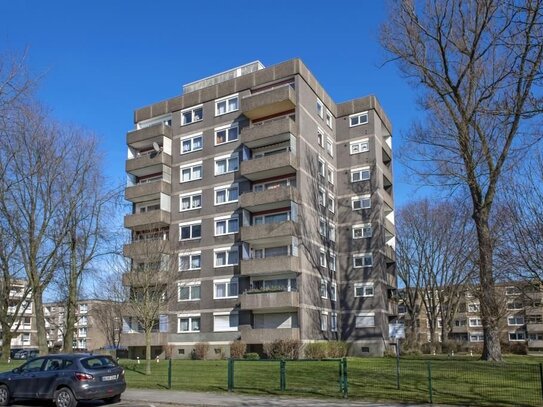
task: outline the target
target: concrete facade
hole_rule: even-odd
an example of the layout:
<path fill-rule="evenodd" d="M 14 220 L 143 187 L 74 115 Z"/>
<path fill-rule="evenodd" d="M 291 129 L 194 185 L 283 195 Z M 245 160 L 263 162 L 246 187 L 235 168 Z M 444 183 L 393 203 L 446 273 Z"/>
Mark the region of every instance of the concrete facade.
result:
<path fill-rule="evenodd" d="M 388 322 L 396 317 L 396 306 L 393 301 L 396 279 L 394 260 L 394 218 L 391 125 L 375 97 L 370 96 L 339 104 L 334 103 L 301 60 L 294 59 L 268 68 L 258 63 L 246 65 L 240 76 L 233 70 L 205 80 L 206 86 L 197 82 L 190 84 L 192 92 L 136 110 L 134 116 L 136 129 L 127 134 L 128 158 L 126 165 L 129 181 L 125 196 L 133 204 L 133 211 L 125 219 L 125 226 L 132 231 L 133 242 L 125 247 L 125 255 L 135 259 L 143 239 L 159 239 L 165 242 L 178 267 L 179 299 L 164 309 L 155 335 L 154 352 L 161 353 L 161 348 L 176 357 L 188 357 L 196 342 L 208 342 L 215 354 L 228 355 L 228 343 L 239 338 L 257 351 L 274 338 L 297 339 L 305 343 L 323 340 L 343 340 L 350 343 L 350 354 L 382 354 L 388 344 Z M 126 318 L 124 340 L 133 348 L 144 345 L 136 322 Z"/>

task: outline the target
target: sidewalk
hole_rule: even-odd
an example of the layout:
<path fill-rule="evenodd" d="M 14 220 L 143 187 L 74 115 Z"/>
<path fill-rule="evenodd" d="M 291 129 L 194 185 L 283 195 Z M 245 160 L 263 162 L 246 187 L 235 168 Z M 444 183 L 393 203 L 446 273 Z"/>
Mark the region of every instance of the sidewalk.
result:
<path fill-rule="evenodd" d="M 311 407 L 315 406 L 320 407 L 344 407 L 349 406 L 372 407 L 394 407 L 398 406 L 407 407 L 421 407 L 424 405 L 387 403 L 374 403 L 358 401 L 335 399 L 320 399 L 298 398 L 272 395 L 268 396 L 258 396 L 244 395 L 233 393 L 213 393 L 197 392 L 162 390 L 127 389 L 122 398 L 123 401 L 169 404 L 175 406 L 266 406 Z"/>

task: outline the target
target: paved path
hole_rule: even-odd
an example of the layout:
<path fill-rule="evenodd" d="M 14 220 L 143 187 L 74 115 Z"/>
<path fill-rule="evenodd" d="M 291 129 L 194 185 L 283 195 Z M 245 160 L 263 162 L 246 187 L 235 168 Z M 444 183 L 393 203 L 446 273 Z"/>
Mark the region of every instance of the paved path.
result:
<path fill-rule="evenodd" d="M 411 407 L 422 406 L 413 404 L 377 403 L 336 399 L 312 399 L 270 395 L 265 397 L 261 396 L 242 395 L 234 393 L 212 393 L 180 391 L 158 390 L 128 389 L 123 395 L 123 402 L 144 403 L 153 403 L 157 407 L 161 404 L 177 406 L 244 406 L 305 407 L 344 407 L 349 406 L 372 407 L 391 407 L 400 406 L 404 407 L 411 406 Z"/>

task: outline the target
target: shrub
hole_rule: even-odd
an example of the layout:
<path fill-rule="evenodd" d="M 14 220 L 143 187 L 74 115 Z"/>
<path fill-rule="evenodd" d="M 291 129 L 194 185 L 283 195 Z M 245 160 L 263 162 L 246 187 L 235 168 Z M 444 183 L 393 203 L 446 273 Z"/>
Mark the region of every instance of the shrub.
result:
<path fill-rule="evenodd" d="M 457 353 L 461 351 L 464 344 L 460 341 L 453 340 L 449 340 L 442 343 L 442 352 L 444 353 L 451 354 L 451 352 Z"/>
<path fill-rule="evenodd" d="M 327 344 L 327 349 L 328 357 L 331 358 L 341 358 L 346 356 L 347 355 L 348 347 L 347 343 L 342 341 L 329 341 Z"/>
<path fill-rule="evenodd" d="M 501 344 L 502 352 L 508 354 L 522 355 L 526 355 L 528 350 L 526 343 L 521 342 L 517 343 L 513 343 L 503 342 Z"/>
<path fill-rule="evenodd" d="M 275 359 L 298 359 L 301 345 L 301 341 L 294 339 L 288 340 L 276 340 L 272 342 L 264 344 L 264 352 L 268 358 Z"/>
<path fill-rule="evenodd" d="M 243 358 L 249 360 L 258 360 L 260 359 L 260 355 L 257 353 L 253 352 L 249 352 L 244 355 Z"/>
<path fill-rule="evenodd" d="M 209 344 L 207 343 L 202 343 L 202 342 L 196 344 L 191 354 L 192 359 L 197 360 L 202 360 L 206 359 L 209 348 Z"/>
<path fill-rule="evenodd" d="M 305 345 L 305 349 L 304 352 L 305 358 L 312 359 L 322 359 L 327 357 L 327 343 L 325 342 L 316 342 L 314 343 L 309 343 Z"/>
<path fill-rule="evenodd" d="M 239 340 L 237 340 L 231 343 L 230 344 L 230 357 L 232 358 L 239 359 L 243 358 L 247 348 L 246 343 Z"/>

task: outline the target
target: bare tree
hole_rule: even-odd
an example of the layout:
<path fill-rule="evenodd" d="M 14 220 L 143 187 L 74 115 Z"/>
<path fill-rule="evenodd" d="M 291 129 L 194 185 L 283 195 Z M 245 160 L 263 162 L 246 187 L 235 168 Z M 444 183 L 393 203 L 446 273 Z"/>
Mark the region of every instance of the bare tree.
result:
<path fill-rule="evenodd" d="M 481 286 L 481 311 L 484 334 L 483 359 L 499 361 L 501 357 L 499 338 L 498 294 L 496 290 L 493 263 L 493 239 L 490 228 L 493 204 L 502 174 L 535 140 L 536 126 L 529 127 L 541 111 L 541 100 L 534 92 L 534 88 L 541 84 L 541 63 L 543 55 L 542 0 L 493 0 L 475 1 L 426 0 L 416 3 L 410 0 L 398 0 L 392 6 L 389 19 L 382 28 L 382 45 L 399 64 L 402 71 L 421 91 L 421 105 L 429 115 L 425 125 L 416 125 L 408 138 L 408 151 L 412 151 L 413 169 L 431 184 L 469 190 L 472 203 L 472 217 L 476 226 L 478 242 L 479 279 Z"/>
<path fill-rule="evenodd" d="M 441 202 L 432 203 L 427 199 L 410 203 L 401 209 L 398 218 L 397 228 L 398 232 L 398 274 L 405 288 L 402 291 L 403 301 L 409 316 L 411 339 L 416 340 L 416 321 L 423 311 L 427 319 L 433 350 L 437 350 L 438 344 L 439 321 L 441 321 L 441 333 L 443 340 L 447 339 L 462 297 L 474 274 L 474 256 L 476 249 L 474 232 L 469 221 L 469 213 L 460 202 L 453 203 Z M 422 304 L 422 310 L 418 309 Z"/>

